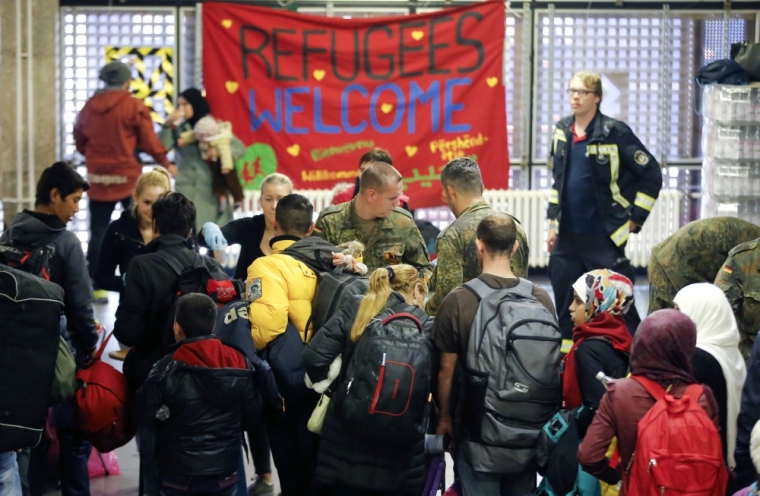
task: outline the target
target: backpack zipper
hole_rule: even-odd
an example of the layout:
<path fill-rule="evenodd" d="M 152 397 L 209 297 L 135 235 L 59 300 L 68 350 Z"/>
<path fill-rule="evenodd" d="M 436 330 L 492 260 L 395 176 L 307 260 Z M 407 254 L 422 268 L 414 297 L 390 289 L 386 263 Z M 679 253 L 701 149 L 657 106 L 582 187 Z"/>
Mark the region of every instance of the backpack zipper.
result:
<path fill-rule="evenodd" d="M 383 353 L 383 356 L 376 386 L 369 412 L 370 414 L 374 414 L 379 398 L 381 392 L 384 379 L 386 364 L 386 353 Z"/>

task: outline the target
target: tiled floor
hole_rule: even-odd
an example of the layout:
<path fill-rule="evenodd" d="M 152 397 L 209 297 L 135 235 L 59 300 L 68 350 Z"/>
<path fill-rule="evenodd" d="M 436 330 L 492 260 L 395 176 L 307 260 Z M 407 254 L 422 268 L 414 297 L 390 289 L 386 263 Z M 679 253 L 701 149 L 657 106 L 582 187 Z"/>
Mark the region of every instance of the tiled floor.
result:
<path fill-rule="evenodd" d="M 117 456 L 122 475 L 99 478 L 91 481 L 91 496 L 130 496 L 138 494 L 139 480 L 138 472 L 139 462 L 136 446 L 134 440 L 116 451 Z M 109 330 L 113 329 L 114 316 L 118 302 L 118 295 L 111 293 L 108 304 L 96 305 L 96 316 L 105 326 Z M 641 316 L 647 315 L 649 283 L 645 278 L 638 281 L 635 288 L 636 306 Z M 105 360 L 121 371 L 121 362 L 114 361 L 107 357 L 108 352 L 117 350 L 119 345 L 113 338 L 108 344 L 107 350 L 104 354 Z M 553 293 L 546 277 L 531 278 L 546 289 L 553 297 Z M 453 465 L 450 459 L 447 455 L 447 481 L 453 481 Z M 249 461 L 246 465 L 246 474 L 249 481 L 255 472 Z M 279 482 L 275 474 L 275 492 L 279 492 Z M 60 495 L 60 491 L 51 494 Z"/>

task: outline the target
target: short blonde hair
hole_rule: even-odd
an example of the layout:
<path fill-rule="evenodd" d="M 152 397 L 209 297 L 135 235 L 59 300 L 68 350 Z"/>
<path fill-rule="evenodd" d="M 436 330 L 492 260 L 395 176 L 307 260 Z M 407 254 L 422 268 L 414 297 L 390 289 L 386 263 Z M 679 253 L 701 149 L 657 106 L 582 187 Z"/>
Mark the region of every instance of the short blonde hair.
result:
<path fill-rule="evenodd" d="M 265 187 L 269 185 L 276 186 L 285 186 L 289 189 L 289 193 L 292 193 L 293 189 L 293 185 L 291 180 L 285 175 L 280 173 L 272 173 L 265 177 L 261 184 L 260 191 L 262 195 Z"/>
<path fill-rule="evenodd" d="M 602 83 L 601 76 L 594 72 L 586 70 L 582 70 L 573 75 L 573 79 L 572 77 L 571 80 L 576 78 L 580 79 L 587 88 L 593 92 L 593 94 L 599 97 L 601 102 L 603 96 Z"/>
<path fill-rule="evenodd" d="M 402 180 L 402 176 L 399 171 L 389 164 L 382 162 L 374 162 L 367 166 L 361 174 L 360 179 L 359 193 L 364 193 L 370 189 L 373 189 L 378 192 L 383 192 L 390 186 L 397 183 Z"/>

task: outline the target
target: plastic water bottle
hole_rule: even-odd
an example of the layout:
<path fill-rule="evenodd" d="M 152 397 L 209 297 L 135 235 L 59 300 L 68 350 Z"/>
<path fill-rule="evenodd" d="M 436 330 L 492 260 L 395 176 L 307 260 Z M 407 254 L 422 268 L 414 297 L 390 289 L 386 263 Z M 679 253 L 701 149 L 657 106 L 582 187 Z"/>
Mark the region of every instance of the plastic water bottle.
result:
<path fill-rule="evenodd" d="M 603 371 L 597 372 L 596 379 L 599 380 L 608 390 L 608 386 L 616 380 L 616 379 L 606 375 Z"/>

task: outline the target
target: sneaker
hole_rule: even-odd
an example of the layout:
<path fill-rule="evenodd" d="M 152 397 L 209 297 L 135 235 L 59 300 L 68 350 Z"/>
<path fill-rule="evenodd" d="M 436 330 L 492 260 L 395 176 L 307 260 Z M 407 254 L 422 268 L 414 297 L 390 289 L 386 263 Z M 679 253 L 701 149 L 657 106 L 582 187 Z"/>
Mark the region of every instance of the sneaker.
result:
<path fill-rule="evenodd" d="M 98 304 L 103 304 L 108 303 L 108 291 L 100 289 L 96 289 L 92 291 L 92 295 L 93 303 Z"/>
<path fill-rule="evenodd" d="M 274 483 L 265 481 L 257 476 L 256 475 L 253 479 L 254 482 L 248 488 L 248 496 L 274 496 Z"/>

